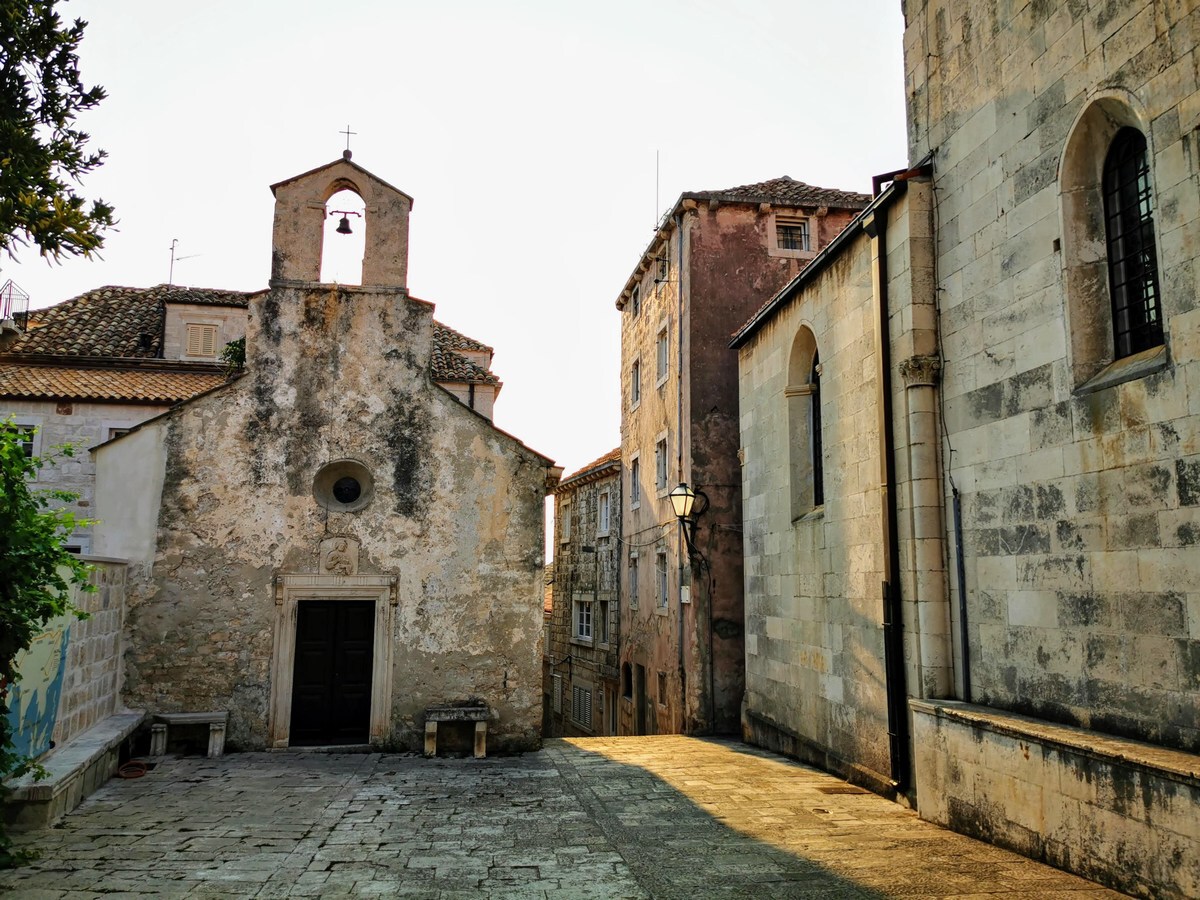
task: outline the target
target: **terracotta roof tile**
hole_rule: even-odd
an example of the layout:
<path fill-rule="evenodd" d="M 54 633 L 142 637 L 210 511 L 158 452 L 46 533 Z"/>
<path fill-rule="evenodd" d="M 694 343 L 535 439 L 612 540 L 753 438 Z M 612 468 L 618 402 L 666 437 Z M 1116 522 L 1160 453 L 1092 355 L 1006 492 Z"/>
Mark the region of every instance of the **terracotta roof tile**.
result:
<path fill-rule="evenodd" d="M 247 307 L 249 293 L 159 285 L 148 289 L 112 286 L 98 288 L 48 308 L 31 312 L 25 332 L 6 351 L 11 354 L 49 354 L 53 355 L 122 358 L 158 358 L 161 352 L 165 303 L 192 303 Z"/>
<path fill-rule="evenodd" d="M 435 346 L 451 350 L 463 350 L 485 352 L 490 353 L 494 352 L 493 348 L 463 334 L 435 320 L 434 325 L 434 340 Z"/>
<path fill-rule="evenodd" d="M 712 199 L 736 202 L 760 202 L 799 207 L 830 207 L 860 209 L 866 207 L 871 201 L 871 195 L 837 189 L 817 187 L 785 176 L 754 184 L 739 186 L 720 190 L 685 193 L 684 197 L 696 199 Z"/>
<path fill-rule="evenodd" d="M 0 396 L 14 397 L 89 400 L 128 400 L 146 402 L 173 403 L 218 386 L 225 381 L 224 375 L 216 371 L 210 373 L 100 368 L 82 368 L 0 363 Z"/>
<path fill-rule="evenodd" d="M 452 351 L 439 348 L 435 345 L 431 354 L 430 373 L 434 380 L 440 382 L 453 382 L 473 384 L 484 384 L 501 385 L 500 380 L 491 372 Z"/>
<path fill-rule="evenodd" d="M 575 472 L 563 478 L 560 482 L 560 487 L 566 485 L 573 480 L 587 475 L 621 459 L 621 451 L 619 446 L 599 458 L 582 467 Z"/>

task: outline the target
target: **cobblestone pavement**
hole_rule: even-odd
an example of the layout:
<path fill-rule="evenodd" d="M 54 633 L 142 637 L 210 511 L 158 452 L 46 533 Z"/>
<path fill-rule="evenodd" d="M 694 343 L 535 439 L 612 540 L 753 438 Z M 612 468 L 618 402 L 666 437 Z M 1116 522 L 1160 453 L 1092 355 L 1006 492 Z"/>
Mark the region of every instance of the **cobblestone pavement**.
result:
<path fill-rule="evenodd" d="M 0 873 L 0 890 L 25 899 L 109 896 L 218 897 L 359 896 L 442 898 L 491 897 L 516 898 L 809 898 L 950 897 L 1093 898 L 1122 896 L 1078 878 L 922 822 L 910 811 L 823 773 L 732 741 L 663 737 L 554 740 L 540 753 L 478 761 L 375 754 L 247 753 L 216 759 L 168 758 L 141 780 L 112 780 L 56 828 L 21 837 L 43 854 L 32 866 Z"/>

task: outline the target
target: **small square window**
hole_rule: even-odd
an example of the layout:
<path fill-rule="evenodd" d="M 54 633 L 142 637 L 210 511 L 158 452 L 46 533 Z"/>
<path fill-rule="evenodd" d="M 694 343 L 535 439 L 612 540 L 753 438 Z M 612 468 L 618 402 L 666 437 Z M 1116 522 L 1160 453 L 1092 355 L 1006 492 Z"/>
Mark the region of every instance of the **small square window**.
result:
<path fill-rule="evenodd" d="M 217 326 L 204 324 L 188 324 L 186 330 L 186 355 L 192 357 L 215 357 L 217 353 Z"/>
<path fill-rule="evenodd" d="M 801 251 L 806 252 L 810 250 L 809 224 L 808 219 L 795 217 L 777 216 L 776 221 L 776 234 L 778 248 L 782 250 Z"/>
<path fill-rule="evenodd" d="M 657 381 L 659 385 L 665 381 L 669 371 L 669 339 L 666 325 L 664 324 L 659 330 L 656 343 Z"/>
<path fill-rule="evenodd" d="M 16 434 L 22 449 L 23 454 L 26 459 L 32 458 L 35 454 L 35 439 L 37 431 L 35 426 L 13 423 L 5 425 L 6 431 Z"/>

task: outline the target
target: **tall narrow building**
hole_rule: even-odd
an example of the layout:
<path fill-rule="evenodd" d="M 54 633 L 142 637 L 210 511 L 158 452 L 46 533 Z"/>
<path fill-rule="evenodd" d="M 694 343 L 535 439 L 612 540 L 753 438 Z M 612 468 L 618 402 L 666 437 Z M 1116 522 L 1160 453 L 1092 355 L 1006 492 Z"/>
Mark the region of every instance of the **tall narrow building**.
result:
<path fill-rule="evenodd" d="M 625 596 L 621 608 L 621 720 L 630 733 L 736 733 L 744 685 L 743 588 L 736 355 L 728 348 L 729 336 L 843 229 L 870 198 L 858 193 L 816 187 L 783 177 L 727 190 L 683 193 L 664 218 L 616 300 L 622 316 L 622 465 L 621 569 Z M 683 482 L 697 492 L 693 526 L 686 535 L 672 510 L 669 493 Z"/>

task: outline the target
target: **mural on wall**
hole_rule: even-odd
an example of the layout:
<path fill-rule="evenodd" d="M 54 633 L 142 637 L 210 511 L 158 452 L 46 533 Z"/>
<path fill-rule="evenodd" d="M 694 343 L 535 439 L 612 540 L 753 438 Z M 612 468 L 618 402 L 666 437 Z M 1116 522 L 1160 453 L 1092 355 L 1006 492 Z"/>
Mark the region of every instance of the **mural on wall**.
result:
<path fill-rule="evenodd" d="M 64 615 L 48 622 L 42 633 L 35 638 L 27 650 L 16 656 L 16 667 L 21 679 L 7 686 L 8 715 L 14 742 L 14 752 L 20 755 L 35 758 L 50 750 L 62 689 L 66 662 L 71 616 Z"/>

